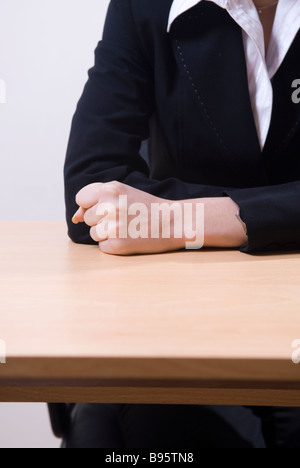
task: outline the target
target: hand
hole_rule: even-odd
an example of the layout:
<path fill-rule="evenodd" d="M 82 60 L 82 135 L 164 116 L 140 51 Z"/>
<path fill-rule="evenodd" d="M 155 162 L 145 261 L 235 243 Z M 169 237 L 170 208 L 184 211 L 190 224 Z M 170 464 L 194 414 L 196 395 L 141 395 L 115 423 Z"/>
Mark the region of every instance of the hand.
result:
<path fill-rule="evenodd" d="M 162 199 L 118 182 L 92 184 L 83 188 L 77 195 L 76 201 L 80 208 L 73 217 L 73 223 L 84 222 L 91 227 L 90 234 L 93 240 L 99 242 L 100 250 L 108 254 L 123 255 L 157 253 L 179 250 L 185 247 L 184 233 L 180 238 L 175 238 L 175 224 L 182 221 L 176 218 L 176 213 L 169 209 L 175 202 L 178 210 L 182 207 L 181 203 Z M 166 208 L 166 217 L 161 219 L 160 214 L 152 210 L 159 205 Z"/>
<path fill-rule="evenodd" d="M 80 207 L 73 219 L 73 223 L 84 222 L 91 227 L 90 233 L 92 238 L 99 243 L 100 249 L 106 253 L 118 255 L 157 253 L 179 250 L 184 248 L 197 249 L 203 247 L 235 248 L 240 247 L 247 242 L 248 238 L 242 225 L 236 216 L 238 205 L 228 197 L 195 199 L 176 202 L 159 198 L 118 182 L 92 184 L 82 189 L 75 198 Z"/>

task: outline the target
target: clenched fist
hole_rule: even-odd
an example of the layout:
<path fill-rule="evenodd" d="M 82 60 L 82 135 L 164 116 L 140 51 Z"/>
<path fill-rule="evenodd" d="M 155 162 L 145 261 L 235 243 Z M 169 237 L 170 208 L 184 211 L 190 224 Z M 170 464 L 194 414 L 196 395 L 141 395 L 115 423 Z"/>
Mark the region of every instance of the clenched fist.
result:
<path fill-rule="evenodd" d="M 99 243 L 100 249 L 105 253 L 121 255 L 156 253 L 179 250 L 185 248 L 193 238 L 198 244 L 197 231 L 192 228 L 198 223 L 192 222 L 193 214 L 193 204 L 188 208 L 184 201 L 176 202 L 162 199 L 118 182 L 111 182 L 107 183 L 96 183 L 85 187 L 77 194 L 76 201 L 80 208 L 73 217 L 73 223 L 84 222 L 91 227 L 90 234 L 93 240 Z M 198 214 L 201 218 L 201 223 L 203 226 L 203 213 L 198 210 Z M 200 248 L 203 244 L 203 239 L 201 244 L 190 248 Z"/>

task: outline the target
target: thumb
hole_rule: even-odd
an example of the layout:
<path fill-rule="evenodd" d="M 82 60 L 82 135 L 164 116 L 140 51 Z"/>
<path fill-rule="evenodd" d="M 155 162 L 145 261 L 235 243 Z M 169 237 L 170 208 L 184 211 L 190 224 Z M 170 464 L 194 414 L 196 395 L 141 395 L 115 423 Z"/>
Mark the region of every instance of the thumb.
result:
<path fill-rule="evenodd" d="M 81 206 L 74 215 L 72 219 L 72 221 L 74 224 L 78 224 L 79 223 L 84 222 L 84 217 L 85 211 Z"/>

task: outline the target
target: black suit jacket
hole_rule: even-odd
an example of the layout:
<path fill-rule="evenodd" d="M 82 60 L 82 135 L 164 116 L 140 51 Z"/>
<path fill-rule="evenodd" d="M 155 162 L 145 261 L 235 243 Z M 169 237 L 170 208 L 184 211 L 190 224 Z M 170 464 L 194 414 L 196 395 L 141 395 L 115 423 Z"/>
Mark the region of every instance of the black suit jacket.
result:
<path fill-rule="evenodd" d="M 248 227 L 249 243 L 241 248 L 244 252 L 300 248 L 300 105 L 292 102 L 292 82 L 300 76 L 300 32 L 297 36 L 282 65 L 273 79 L 274 105 L 270 131 L 264 150 L 260 149 L 249 95 L 246 64 L 241 30 L 227 12 L 211 2 L 202 2 L 176 19 L 168 35 L 166 29 L 172 0 L 111 0 L 103 37 L 96 50 L 96 60 L 74 117 L 65 167 L 66 206 L 70 237 L 76 242 L 92 243 L 85 225 L 74 226 L 70 221 L 76 209 L 75 195 L 83 186 L 95 182 L 119 181 L 161 197 L 174 200 L 190 198 L 229 196 L 241 206 L 241 217 Z M 143 140 L 149 141 L 149 167 L 140 155 L 140 147 Z"/>

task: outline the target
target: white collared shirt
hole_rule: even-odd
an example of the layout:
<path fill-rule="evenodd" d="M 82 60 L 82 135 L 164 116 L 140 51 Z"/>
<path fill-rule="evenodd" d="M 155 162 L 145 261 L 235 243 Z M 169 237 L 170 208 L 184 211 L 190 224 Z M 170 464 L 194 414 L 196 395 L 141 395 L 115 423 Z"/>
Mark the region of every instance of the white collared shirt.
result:
<path fill-rule="evenodd" d="M 247 65 L 249 90 L 256 126 L 261 148 L 264 147 L 269 131 L 271 120 L 273 104 L 273 91 L 271 80 L 281 65 L 297 34 L 300 28 L 300 0 L 279 0 L 267 56 L 265 54 L 264 31 L 256 8 L 252 0 L 206 0 L 211 1 L 227 11 L 243 30 L 243 39 Z M 170 12 L 168 24 L 168 32 L 170 31 L 172 24 L 177 17 L 203 0 L 174 0 Z"/>

